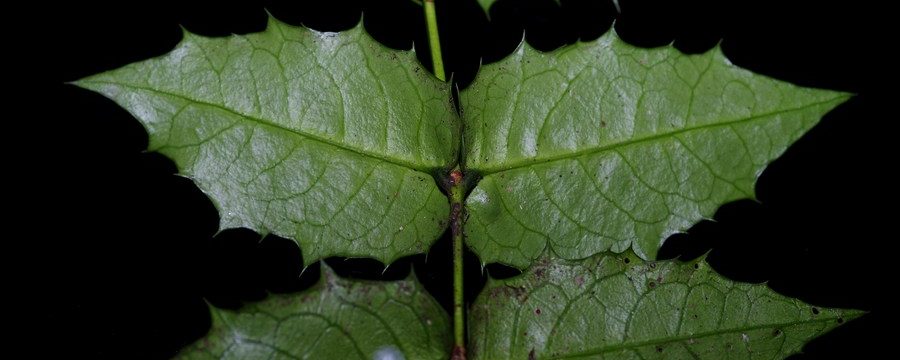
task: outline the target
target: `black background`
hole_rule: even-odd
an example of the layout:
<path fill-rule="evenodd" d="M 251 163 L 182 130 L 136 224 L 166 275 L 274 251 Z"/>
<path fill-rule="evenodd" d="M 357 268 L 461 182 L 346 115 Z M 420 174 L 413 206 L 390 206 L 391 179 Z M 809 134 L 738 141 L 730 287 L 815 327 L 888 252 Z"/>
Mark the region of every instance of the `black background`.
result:
<path fill-rule="evenodd" d="M 6 151 L 8 175 L 19 185 L 9 188 L 15 211 L 6 238 L 25 247 L 25 264 L 8 273 L 26 287 L 13 294 L 29 303 L 27 336 L 44 344 L 28 349 L 32 356 L 85 355 L 94 358 L 166 358 L 205 332 L 209 324 L 204 299 L 218 306 L 232 307 L 265 297 L 266 292 L 296 291 L 312 284 L 319 275 L 314 265 L 300 277 L 300 250 L 290 241 L 273 237 L 262 238 L 249 230 L 229 230 L 216 235 L 218 216 L 210 201 L 188 180 L 173 175 L 176 167 L 161 155 L 144 152 L 148 137 L 139 123 L 115 104 L 98 95 L 63 83 L 167 52 L 181 39 L 181 28 L 210 37 L 264 30 L 267 10 L 282 21 L 328 32 L 354 27 L 364 9 L 364 26 L 378 41 L 397 49 L 409 49 L 415 41 L 420 59 L 429 68 L 422 11 L 407 0 L 329 2 L 324 0 L 229 4 L 218 1 L 170 1 L 46 4 L 6 14 L 27 21 L 11 37 L 27 40 L 17 58 L 26 63 L 9 71 L 30 77 L 10 106 L 28 109 L 27 115 L 9 115 L 11 150 Z M 688 53 L 704 52 L 719 42 L 733 63 L 756 72 L 803 85 L 853 92 L 859 95 L 825 116 L 821 123 L 769 167 L 756 185 L 759 202 L 741 201 L 721 207 L 713 222 L 703 222 L 668 240 L 660 257 L 695 257 L 711 249 L 709 260 L 717 271 L 735 280 L 767 283 L 778 292 L 821 306 L 852 307 L 871 312 L 808 344 L 797 358 L 880 357 L 893 352 L 887 338 L 885 313 L 897 302 L 887 289 L 896 282 L 891 269 L 896 181 L 891 178 L 896 166 L 892 126 L 897 117 L 884 112 L 895 57 L 890 53 L 888 12 L 859 3 L 810 1 L 621 1 L 622 11 L 614 25 L 624 40 L 643 47 L 673 44 Z M 618 16 L 610 1 L 562 1 L 562 8 L 551 1 L 502 0 L 491 9 L 490 23 L 474 0 L 437 1 L 447 70 L 462 88 L 474 77 L 480 62 L 496 61 L 515 49 L 524 29 L 529 44 L 546 51 L 579 39 L 592 40 L 607 30 Z M 341 275 L 372 279 L 399 279 L 413 268 L 434 296 L 447 307 L 451 288 L 449 242 L 445 236 L 424 256 L 405 258 L 382 272 L 384 265 L 370 260 L 328 259 Z M 477 258 L 470 254 L 467 259 L 467 298 L 473 299 L 485 282 Z M 489 264 L 492 276 L 511 276 L 515 270 Z"/>

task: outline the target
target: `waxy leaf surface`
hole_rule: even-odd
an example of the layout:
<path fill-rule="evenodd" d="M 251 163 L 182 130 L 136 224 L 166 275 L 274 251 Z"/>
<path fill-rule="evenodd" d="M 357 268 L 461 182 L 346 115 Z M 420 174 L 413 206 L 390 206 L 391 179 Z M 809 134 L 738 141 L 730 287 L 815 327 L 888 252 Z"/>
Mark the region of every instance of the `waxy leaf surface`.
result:
<path fill-rule="evenodd" d="M 504 280 L 490 280 L 472 309 L 469 319 L 472 359 L 541 359 L 564 358 L 597 359 L 780 359 L 798 351 L 805 342 L 858 315 L 859 311 L 814 307 L 776 293 L 763 284 L 736 283 L 716 274 L 703 259 L 686 262 L 671 261 L 645 262 L 630 252 L 619 254 L 604 254 L 577 261 L 541 259 L 521 276 Z"/>
<path fill-rule="evenodd" d="M 301 293 L 271 295 L 264 301 L 246 305 L 239 311 L 211 308 L 212 328 L 208 334 L 180 352 L 177 357 L 185 359 L 386 359 L 445 359 L 452 343 L 448 314 L 439 306 L 414 278 L 392 282 L 374 282 L 345 280 L 336 276 L 327 266 L 323 266 L 322 278 L 317 285 Z"/>
<path fill-rule="evenodd" d="M 644 50 L 625 43 L 612 30 L 599 39 L 541 54 L 524 43 L 509 58 L 483 67 L 475 82 L 459 94 L 463 119 L 456 118 L 448 86 L 420 67 L 413 52 L 388 50 L 366 35 L 360 26 L 342 33 L 322 33 L 270 19 L 267 31 L 225 38 L 208 38 L 187 33 L 177 47 L 166 55 L 79 80 L 74 84 L 106 95 L 133 114 L 149 132 L 149 148 L 172 158 L 180 174 L 192 179 L 219 209 L 222 229 L 243 227 L 296 240 L 307 265 L 327 256 L 372 257 L 387 264 L 402 256 L 425 252 L 448 225 L 449 205 L 433 178 L 460 164 L 467 178 L 479 180 L 465 202 L 465 241 L 485 263 L 500 262 L 527 270 L 521 277 L 489 282 L 469 314 L 470 355 L 477 359 L 588 358 L 630 359 L 634 358 L 771 359 L 797 352 L 805 341 L 857 315 L 857 311 L 816 308 L 774 293 L 764 285 L 734 283 L 717 275 L 703 262 L 652 262 L 665 238 L 711 216 L 724 202 L 754 197 L 754 183 L 764 168 L 849 94 L 804 88 L 746 71 L 731 64 L 718 47 L 702 55 L 684 55 L 670 46 Z M 413 279 L 390 283 L 355 282 L 339 279 L 326 267 L 319 285 L 296 295 L 276 295 L 236 311 L 212 309 L 212 332 L 179 354 L 187 358 L 446 358 L 451 346 L 448 316 Z"/>
<path fill-rule="evenodd" d="M 702 55 L 685 55 L 670 46 L 651 49 L 638 48 L 625 43 L 612 30 L 597 40 L 580 43 L 543 54 L 524 43 L 512 55 L 499 62 L 482 67 L 474 83 L 462 92 L 459 99 L 464 113 L 465 134 L 463 154 L 467 171 L 485 176 L 466 200 L 470 216 L 466 225 L 468 243 L 485 263 L 499 262 L 525 268 L 547 248 L 563 259 L 580 259 L 605 251 L 622 252 L 630 248 L 643 259 L 652 260 L 667 236 L 685 230 L 702 219 L 710 218 L 723 203 L 754 196 L 754 182 L 765 167 L 831 109 L 849 98 L 848 94 L 825 90 L 804 88 L 746 71 L 729 63 L 718 47 Z"/>
<path fill-rule="evenodd" d="M 430 173 L 456 165 L 459 124 L 451 104 L 449 87 L 420 67 L 413 52 L 389 50 L 366 35 L 361 26 L 341 33 L 323 33 L 284 24 L 271 17 L 267 31 L 242 36 L 207 38 L 185 32 L 184 38 L 171 53 L 77 81 L 78 85 L 104 94 L 132 113 L 148 129 L 151 149 L 172 158 L 181 174 L 192 179 L 212 200 L 220 211 L 221 229 L 243 227 L 296 240 L 300 244 L 306 264 L 328 256 L 366 256 L 388 263 L 401 256 L 424 252 L 445 228 L 449 206 Z"/>

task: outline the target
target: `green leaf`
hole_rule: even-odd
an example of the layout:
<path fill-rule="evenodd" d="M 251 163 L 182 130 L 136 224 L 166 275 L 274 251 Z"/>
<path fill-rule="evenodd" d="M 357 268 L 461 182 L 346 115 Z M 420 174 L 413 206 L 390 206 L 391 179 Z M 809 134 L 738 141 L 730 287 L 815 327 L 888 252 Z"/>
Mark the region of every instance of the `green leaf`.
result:
<path fill-rule="evenodd" d="M 472 309 L 469 319 L 472 359 L 536 359 L 559 358 L 624 359 L 666 358 L 671 359 L 780 359 L 798 351 L 806 341 L 860 315 L 860 311 L 819 308 L 779 295 L 763 284 L 736 283 L 717 275 L 702 259 L 686 262 L 669 261 L 645 262 L 631 252 L 620 254 L 602 254 L 583 260 L 571 261 L 545 258 L 537 262 L 525 274 L 506 280 L 490 280 Z"/>
<path fill-rule="evenodd" d="M 671 46 L 651 49 L 638 48 L 625 43 L 612 30 L 595 41 L 580 43 L 543 54 L 523 43 L 510 57 L 482 68 L 474 83 L 459 95 L 465 123 L 465 169 L 485 175 L 465 203 L 470 215 L 466 228 L 468 243 L 485 262 L 499 262 L 525 268 L 548 247 L 563 259 L 579 259 L 606 251 L 623 252 L 631 247 L 642 259 L 653 259 L 665 238 L 711 216 L 722 203 L 753 196 L 755 180 L 769 162 L 778 157 L 789 145 L 819 121 L 821 116 L 848 98 L 848 94 L 833 91 L 804 88 L 746 71 L 731 64 L 718 47 L 702 55 L 684 55 Z"/>
<path fill-rule="evenodd" d="M 393 282 L 352 281 L 339 278 L 326 266 L 322 266 L 322 280 L 312 288 L 298 294 L 271 295 L 264 301 L 247 305 L 238 311 L 211 308 L 212 328 L 206 336 L 181 351 L 177 357 L 189 359 L 234 359 L 255 358 L 365 359 L 380 358 L 403 359 L 444 359 L 452 343 L 448 314 L 424 290 L 419 282 L 411 276 L 405 280 Z M 375 355 L 395 355 L 395 357 L 379 357 Z"/>
<path fill-rule="evenodd" d="M 714 274 L 705 263 L 649 262 L 667 237 L 711 216 L 722 203 L 753 196 L 754 182 L 765 167 L 849 94 L 799 87 L 736 68 L 717 48 L 703 55 L 683 55 L 670 46 L 647 50 L 627 45 L 612 31 L 598 39 L 542 54 L 525 44 L 502 62 L 484 67 L 475 82 L 460 94 L 464 125 L 453 110 L 449 86 L 422 70 L 413 53 L 388 50 L 366 35 L 360 26 L 337 35 L 290 26 L 271 18 L 266 32 L 226 38 L 207 38 L 185 32 L 184 39 L 170 54 L 76 81 L 79 86 L 99 92 L 120 104 L 146 126 L 151 149 L 172 158 L 181 174 L 192 179 L 220 210 L 220 229 L 242 227 L 297 240 L 307 265 L 326 256 L 372 257 L 388 264 L 398 257 L 425 251 L 451 222 L 465 221 L 466 240 L 484 262 L 500 262 L 527 269 L 525 276 L 490 282 L 470 313 L 471 354 L 476 358 L 619 357 L 775 358 L 794 353 L 806 341 L 860 312 L 814 308 L 771 292 L 765 285 L 736 284 Z M 339 280 L 327 267 L 317 287 L 297 295 L 276 295 L 236 312 L 213 309 L 211 334 L 180 354 L 185 357 L 366 358 L 401 354 L 406 358 L 445 358 L 451 345 L 448 315 L 411 279 L 390 284 Z M 480 179 L 460 212 L 458 196 L 452 214 L 433 177 L 458 165 L 463 167 L 465 179 Z M 462 195 L 464 183 L 452 181 L 451 192 Z"/>
<path fill-rule="evenodd" d="M 382 46 L 365 34 L 361 26 L 341 33 L 323 33 L 284 24 L 271 17 L 266 32 L 223 38 L 207 38 L 185 32 L 183 41 L 169 54 L 76 81 L 76 85 L 102 93 L 132 113 L 148 129 L 151 148 L 173 159 L 181 174 L 192 179 L 212 200 L 220 211 L 221 229 L 243 227 L 296 240 L 301 245 L 306 265 L 327 256 L 366 256 L 388 263 L 401 256 L 424 252 L 444 230 L 449 207 L 429 173 L 454 166 L 458 155 L 458 122 L 450 100 L 450 87 L 421 68 L 413 52 L 398 52 Z"/>

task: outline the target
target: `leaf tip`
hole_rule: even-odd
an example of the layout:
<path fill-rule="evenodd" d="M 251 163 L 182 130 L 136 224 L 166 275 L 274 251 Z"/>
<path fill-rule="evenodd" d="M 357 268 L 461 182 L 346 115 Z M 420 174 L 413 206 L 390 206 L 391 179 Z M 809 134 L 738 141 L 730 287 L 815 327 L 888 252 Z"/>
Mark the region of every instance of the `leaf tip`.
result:
<path fill-rule="evenodd" d="M 841 311 L 841 316 L 838 320 L 839 325 L 841 323 L 859 318 L 870 313 L 871 312 L 863 310 L 855 309 L 846 309 Z"/>
<path fill-rule="evenodd" d="M 189 38 L 193 35 L 184 25 L 179 23 L 178 26 L 181 31 L 182 37 L 182 41 L 183 41 Z"/>
<path fill-rule="evenodd" d="M 269 22 L 273 21 L 274 20 L 278 21 L 277 20 L 270 10 L 269 11 L 268 7 L 264 7 L 263 9 L 266 15 Z"/>
<path fill-rule="evenodd" d="M 103 90 L 111 85 L 111 84 L 95 81 L 97 77 L 104 73 L 99 73 L 101 74 L 96 74 L 87 76 L 76 80 L 64 82 L 64 84 L 99 93 L 105 96 L 111 96 L 112 94 L 109 89 Z"/>
<path fill-rule="evenodd" d="M 521 55 L 524 50 L 525 52 L 526 47 L 530 48 L 531 47 L 527 44 L 526 37 L 526 30 L 523 28 L 521 32 L 519 41 L 516 47 L 512 53 L 510 54 L 516 54 Z M 507 58 L 511 56 L 512 55 L 508 55 Z"/>
<path fill-rule="evenodd" d="M 303 254 L 302 257 L 302 261 L 303 271 L 304 271 L 309 267 L 315 263 L 320 261 L 320 257 L 318 256 L 307 256 L 307 254 Z M 301 243 L 297 242 L 298 248 L 299 246 L 301 249 L 305 249 L 299 244 Z M 328 267 L 326 266 L 328 265 L 324 266 L 322 267 Z"/>
<path fill-rule="evenodd" d="M 834 95 L 830 99 L 823 102 L 822 105 L 826 105 L 828 107 L 821 113 L 820 117 L 830 112 L 841 105 L 854 98 L 859 95 L 855 93 L 836 90 L 814 89 L 814 91 L 820 91 Z"/>
<path fill-rule="evenodd" d="M 839 91 L 835 91 L 837 94 L 836 101 L 837 99 L 839 104 L 840 104 L 850 100 L 858 96 L 859 94 L 851 92 Z"/>
<path fill-rule="evenodd" d="M 265 32 L 275 28 L 281 29 L 283 25 L 287 24 L 277 18 L 268 8 L 264 8 L 266 16 L 266 25 Z"/>
<path fill-rule="evenodd" d="M 73 86 L 81 88 L 85 88 L 84 82 L 84 78 L 76 80 L 68 81 L 63 82 L 64 85 Z"/>

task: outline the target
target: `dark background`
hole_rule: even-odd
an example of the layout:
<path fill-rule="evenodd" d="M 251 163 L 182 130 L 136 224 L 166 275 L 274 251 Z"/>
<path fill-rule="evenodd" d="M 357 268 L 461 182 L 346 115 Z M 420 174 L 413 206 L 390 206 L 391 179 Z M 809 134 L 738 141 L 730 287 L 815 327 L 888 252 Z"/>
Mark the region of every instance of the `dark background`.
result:
<path fill-rule="evenodd" d="M 161 155 L 144 152 L 148 138 L 141 125 L 125 111 L 101 96 L 62 83 L 168 52 L 181 39 L 181 27 L 209 37 L 264 30 L 267 10 L 282 21 L 323 31 L 340 31 L 356 25 L 364 9 L 364 26 L 379 41 L 393 48 L 409 49 L 415 41 L 421 61 L 429 67 L 422 11 L 408 1 L 278 1 L 232 4 L 216 1 L 168 1 L 43 4 L 5 14 L 26 22 L 9 35 L 27 44 L 7 50 L 26 63 L 8 70 L 13 75 L 29 75 L 9 106 L 30 110 L 24 115 L 7 115 L 8 131 L 7 174 L 18 186 L 8 187 L 15 211 L 6 238 L 25 247 L 24 265 L 7 272 L 24 290 L 11 293 L 29 304 L 24 335 L 43 344 L 29 349 L 29 357 L 86 355 L 90 358 L 166 358 L 207 331 L 209 320 L 204 299 L 218 306 L 236 307 L 272 292 L 297 291 L 317 281 L 315 265 L 300 276 L 300 251 L 292 241 L 241 230 L 217 231 L 218 215 L 210 202 L 189 180 L 175 176 L 175 166 Z M 527 42 L 544 51 L 576 41 L 595 39 L 613 25 L 624 40 L 645 47 L 670 44 L 688 53 L 705 52 L 721 40 L 725 54 L 738 66 L 797 84 L 853 92 L 859 95 L 830 113 L 763 174 L 757 186 L 759 202 L 741 201 L 721 207 L 714 222 L 703 222 L 669 240 L 661 253 L 662 258 L 695 257 L 711 249 L 709 260 L 717 271 L 737 281 L 766 282 L 776 291 L 821 306 L 852 307 L 871 313 L 809 343 L 797 358 L 880 357 L 894 352 L 887 338 L 885 313 L 897 302 L 888 288 L 897 281 L 887 266 L 893 259 L 896 187 L 891 175 L 896 167 L 892 126 L 898 116 L 885 114 L 889 68 L 896 65 L 887 11 L 856 2 L 788 1 L 623 1 L 619 17 L 610 1 L 554 1 L 502 0 L 490 10 L 490 23 L 474 0 L 437 0 L 446 68 L 462 88 L 475 76 L 481 57 L 485 63 L 499 60 L 515 48 L 525 28 Z M 413 269 L 440 303 L 449 306 L 451 289 L 449 240 L 445 236 L 432 248 L 426 263 L 424 255 L 406 258 L 388 267 L 371 260 L 328 259 L 343 276 L 373 279 L 399 279 Z M 469 253 L 467 267 L 467 298 L 474 298 L 485 282 L 477 258 Z M 493 276 L 512 276 L 516 271 L 496 265 L 487 266 Z"/>

